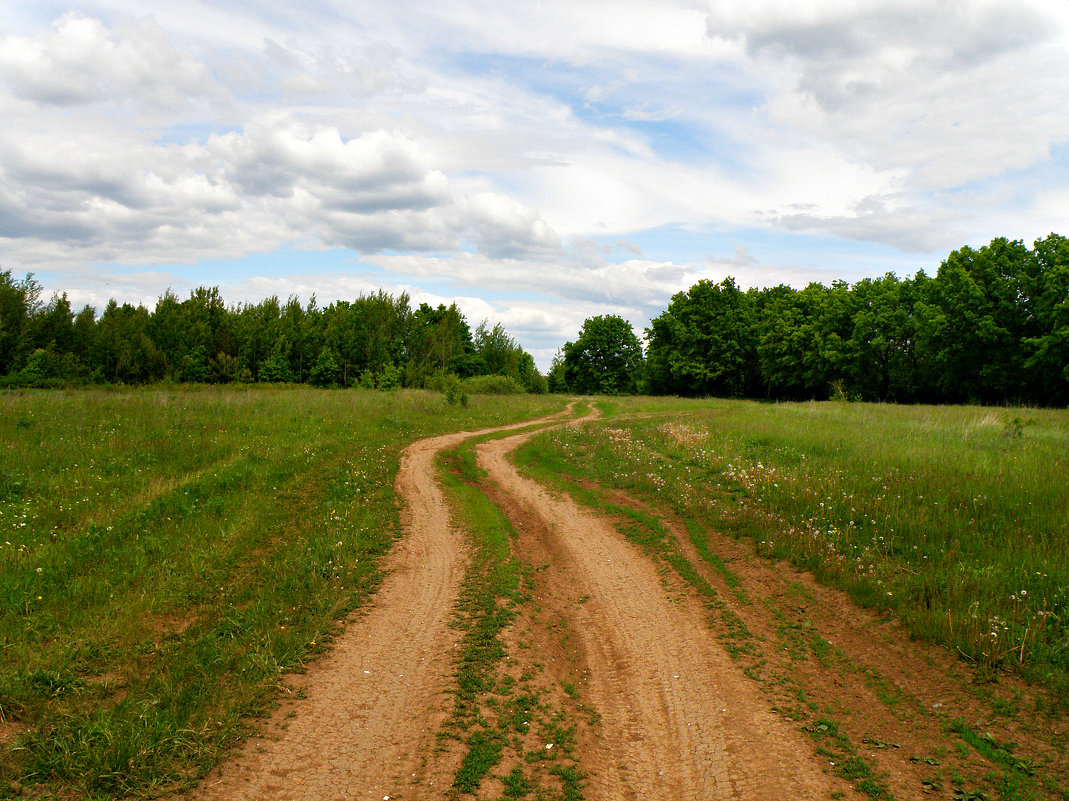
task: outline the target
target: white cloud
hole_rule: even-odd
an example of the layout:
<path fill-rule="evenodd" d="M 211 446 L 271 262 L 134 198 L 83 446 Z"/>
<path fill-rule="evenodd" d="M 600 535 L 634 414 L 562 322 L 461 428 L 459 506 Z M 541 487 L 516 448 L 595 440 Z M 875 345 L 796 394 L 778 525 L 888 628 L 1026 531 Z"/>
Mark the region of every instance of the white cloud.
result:
<path fill-rule="evenodd" d="M 849 214 L 827 216 L 810 213 L 783 214 L 775 219 L 775 224 L 791 230 L 820 231 L 848 239 L 895 244 L 901 250 L 926 253 L 962 243 L 963 233 L 953 227 L 956 215 L 948 209 L 925 210 L 901 205 L 892 197 L 872 196 L 856 204 Z"/>
<path fill-rule="evenodd" d="M 426 89 L 426 78 L 407 69 L 397 48 L 384 41 L 375 41 L 363 46 L 354 46 L 338 49 L 328 43 L 305 44 L 291 36 L 282 43 L 266 37 L 263 47 L 264 54 L 280 68 L 285 76 L 281 82 L 284 90 L 290 95 L 307 100 L 326 100 L 340 94 L 363 96 L 389 91 L 405 93 L 418 93 Z"/>
<path fill-rule="evenodd" d="M 114 103 L 132 102 L 156 107 L 179 108 L 187 106 L 194 100 L 224 101 L 228 96 L 202 63 L 174 49 L 153 19 L 149 16 L 109 31 L 99 20 L 69 12 L 55 21 L 51 31 L 27 36 L 8 36 L 0 40 L 0 76 L 17 97 L 45 104 L 66 106 L 99 102 Z"/>
<path fill-rule="evenodd" d="M 559 251 L 559 238 L 534 210 L 504 195 L 489 192 L 455 196 L 444 173 L 433 168 L 419 144 L 404 135 L 374 130 L 346 140 L 335 127 L 304 122 L 284 114 L 270 114 L 252 119 L 244 130 L 211 137 L 203 144 L 163 144 L 119 130 L 110 140 L 103 129 L 47 131 L 30 140 L 0 131 L 6 166 L 0 177 L 0 236 L 8 237 L 15 253 L 35 239 L 54 242 L 56 261 L 180 261 L 263 252 L 293 241 L 347 247 L 361 252 L 455 250 L 466 242 L 489 256 L 513 257 Z"/>
<path fill-rule="evenodd" d="M 880 170 L 905 170 L 917 190 L 957 185 L 1033 165 L 1048 156 L 1050 144 L 1069 138 L 1069 52 L 1065 48 L 1066 4 L 960 0 L 936 4 L 919 0 L 869 0 L 853 3 L 823 0 L 807 3 L 786 3 L 773 0 L 741 4 L 718 0 L 712 4 L 707 28 L 711 37 L 739 40 L 756 62 L 776 65 L 782 85 L 771 93 L 766 109 L 774 128 L 835 144 L 844 157 Z"/>
<path fill-rule="evenodd" d="M 496 258 L 474 253 L 462 253 L 451 256 L 390 255 L 380 254 L 365 257 L 364 261 L 395 274 L 446 280 L 460 292 L 472 289 L 531 294 L 561 302 L 610 307 L 628 315 L 643 316 L 661 307 L 671 295 L 695 282 L 700 276 L 695 266 L 638 259 L 608 261 L 600 252 L 588 250 L 580 240 L 578 247 L 566 248 L 553 260 L 537 259 Z"/>
<path fill-rule="evenodd" d="M 4 268 L 40 270 L 114 262 L 139 267 L 338 247 L 361 253 L 421 298 L 454 286 L 470 309 L 539 337 L 572 338 L 585 316 L 616 311 L 639 324 L 695 280 L 727 271 L 754 281 L 824 279 L 817 252 L 800 268 L 765 263 L 746 231 L 776 229 L 776 237 L 826 243 L 842 264 L 852 241 L 894 247 L 871 262 L 912 264 L 912 255 L 1063 224 L 1069 128 L 1069 6 L 1062 0 L 857 0 L 665 1 L 553 0 L 538 5 L 476 1 L 391 4 L 311 4 L 87 0 L 77 12 L 43 18 L 53 6 L 19 4 L 4 16 L 0 50 L 0 241 Z M 370 291 L 368 275 L 261 276 L 251 292 L 281 287 Z M 116 274 L 106 285 L 141 292 Z M 738 245 L 735 255 L 705 256 Z"/>

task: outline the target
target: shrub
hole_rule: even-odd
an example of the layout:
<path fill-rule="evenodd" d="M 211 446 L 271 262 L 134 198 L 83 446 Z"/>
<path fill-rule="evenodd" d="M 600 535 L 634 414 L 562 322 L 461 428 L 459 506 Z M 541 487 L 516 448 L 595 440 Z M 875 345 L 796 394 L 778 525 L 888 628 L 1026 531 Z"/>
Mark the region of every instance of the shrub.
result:
<path fill-rule="evenodd" d="M 316 363 L 310 371 L 309 380 L 314 386 L 325 387 L 336 385 L 340 369 L 332 352 L 328 347 L 323 347 L 319 355 Z"/>
<path fill-rule="evenodd" d="M 377 387 L 381 390 L 392 390 L 400 388 L 402 383 L 402 371 L 396 366 L 389 363 L 377 377 Z"/>
<path fill-rule="evenodd" d="M 462 382 L 455 376 L 448 376 L 443 382 L 443 389 L 447 402 L 451 405 L 455 405 L 459 402 L 462 407 L 467 407 L 468 403 L 468 394 L 464 391 Z"/>

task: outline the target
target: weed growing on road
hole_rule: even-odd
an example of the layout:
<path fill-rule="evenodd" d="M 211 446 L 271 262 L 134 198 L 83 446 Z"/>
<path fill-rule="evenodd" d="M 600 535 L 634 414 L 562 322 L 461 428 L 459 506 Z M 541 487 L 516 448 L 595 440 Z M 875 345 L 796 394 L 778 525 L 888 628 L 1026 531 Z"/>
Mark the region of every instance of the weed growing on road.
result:
<path fill-rule="evenodd" d="M 517 607 L 527 600 L 524 588 L 531 569 L 512 555 L 511 541 L 515 534 L 510 524 L 482 490 L 482 472 L 476 465 L 472 441 L 439 456 L 443 481 L 464 530 L 468 532 L 475 552 L 457 603 L 456 625 L 463 634 L 457 665 L 454 712 L 440 736 L 461 741 L 464 751 L 452 785 L 457 794 L 476 794 L 488 783 L 500 783 L 503 798 L 526 798 L 533 792 L 540 800 L 580 801 L 582 775 L 574 758 L 575 726 L 568 724 L 567 716 L 530 687 L 531 668 L 525 668 L 517 679 L 514 674 L 524 660 L 507 652 L 500 636 L 515 618 Z M 503 665 L 506 655 L 511 660 L 510 671 Z M 503 763 L 508 772 L 494 772 Z"/>

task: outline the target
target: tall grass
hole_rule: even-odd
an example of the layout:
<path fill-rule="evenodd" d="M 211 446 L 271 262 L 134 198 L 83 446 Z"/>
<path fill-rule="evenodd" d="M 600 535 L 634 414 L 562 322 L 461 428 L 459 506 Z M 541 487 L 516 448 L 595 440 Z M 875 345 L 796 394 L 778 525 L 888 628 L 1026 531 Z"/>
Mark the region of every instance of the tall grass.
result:
<path fill-rule="evenodd" d="M 1061 698 L 1069 697 L 1069 459 L 1069 413 L 1064 411 L 823 403 L 787 404 L 681 401 L 618 400 L 614 416 L 602 423 L 540 435 L 530 446 L 541 464 L 642 493 L 736 535 L 750 537 L 763 553 L 795 562 L 846 588 L 863 604 L 896 613 L 918 636 L 946 644 L 983 668 L 1010 668 L 1051 688 Z"/>
<path fill-rule="evenodd" d="M 449 406 L 440 395 L 417 392 L 324 391 L 293 389 L 24 392 L 0 394 L 0 795 L 23 785 L 37 785 L 85 797 L 111 797 L 186 784 L 203 774 L 247 729 L 249 716 L 267 710 L 283 675 L 324 647 L 339 618 L 360 604 L 379 581 L 379 561 L 399 532 L 393 481 L 401 448 L 422 435 L 527 419 L 562 407 L 557 398 L 472 398 L 467 407 Z"/>

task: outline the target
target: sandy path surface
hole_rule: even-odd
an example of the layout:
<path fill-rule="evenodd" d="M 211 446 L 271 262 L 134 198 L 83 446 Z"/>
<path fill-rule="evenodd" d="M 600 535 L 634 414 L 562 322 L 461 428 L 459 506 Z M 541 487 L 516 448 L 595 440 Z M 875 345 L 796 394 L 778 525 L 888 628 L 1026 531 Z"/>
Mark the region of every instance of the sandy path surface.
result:
<path fill-rule="evenodd" d="M 409 789 L 418 778 L 427 797 L 442 797 L 452 776 L 433 765 L 435 737 L 449 710 L 455 633 L 448 627 L 468 559 L 464 538 L 451 527 L 449 510 L 437 482 L 434 460 L 438 453 L 478 434 L 525 427 L 536 420 L 510 426 L 448 435 L 417 441 L 403 453 L 395 487 L 405 503 L 401 518 L 406 534 L 388 558 L 387 575 L 366 612 L 350 620 L 329 654 L 296 681 L 307 697 L 293 708 L 291 719 L 278 714 L 261 736 L 251 739 L 238 756 L 202 783 L 193 798 L 225 801 L 280 801 L 383 798 Z"/>
<path fill-rule="evenodd" d="M 674 591 L 671 580 L 661 575 L 652 560 L 632 545 L 602 517 L 520 475 L 505 456 L 530 436 L 525 434 L 479 445 L 479 462 L 501 493 L 494 500 L 511 506 L 512 523 L 541 539 L 539 546 L 554 557 L 554 582 L 572 597 L 590 596 L 572 612 L 587 665 L 591 702 L 602 718 L 602 735 L 584 761 L 589 799 L 669 798 L 676 799 L 730 799 L 825 798 L 844 787 L 819 769 L 797 731 L 771 712 L 766 701 L 709 632 L 707 611 L 690 593 Z"/>

